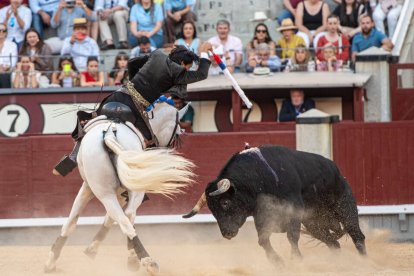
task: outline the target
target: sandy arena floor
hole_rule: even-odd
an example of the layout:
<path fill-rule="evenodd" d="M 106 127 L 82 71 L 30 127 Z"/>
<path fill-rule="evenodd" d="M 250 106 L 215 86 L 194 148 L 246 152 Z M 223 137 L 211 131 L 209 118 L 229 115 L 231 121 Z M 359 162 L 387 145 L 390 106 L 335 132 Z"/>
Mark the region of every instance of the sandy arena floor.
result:
<path fill-rule="evenodd" d="M 151 255 L 157 260 L 161 268 L 161 275 L 189 275 L 193 276 L 230 275 L 348 275 L 414 275 L 414 243 L 386 243 L 387 235 L 382 232 L 375 232 L 367 235 L 367 243 L 368 257 L 364 258 L 359 256 L 349 238 L 341 240 L 342 250 L 334 252 L 330 250 L 325 246 L 304 236 L 301 237 L 300 247 L 304 258 L 300 260 L 290 259 L 290 247 L 284 234 L 273 234 L 272 239 L 272 244 L 281 257 L 286 261 L 284 267 L 277 269 L 270 265 L 267 261 L 263 250 L 256 244 L 254 228 L 248 228 L 248 233 L 229 241 L 217 237 L 216 239 L 206 238 L 207 241 L 190 239 L 184 242 L 175 243 L 170 240 L 163 245 L 155 239 L 147 242 L 143 241 Z M 99 276 L 114 275 L 147 275 L 143 269 L 137 273 L 129 272 L 126 267 L 127 252 L 125 246 L 103 245 L 100 250 L 95 260 L 91 260 L 83 254 L 84 246 L 76 246 L 70 245 L 65 247 L 57 264 L 57 271 L 51 275 L 95 275 Z M 0 275 L 4 276 L 13 275 L 43 275 L 43 265 L 47 257 L 50 246 L 0 246 Z M 169 238 L 167 228 L 163 239 Z"/>

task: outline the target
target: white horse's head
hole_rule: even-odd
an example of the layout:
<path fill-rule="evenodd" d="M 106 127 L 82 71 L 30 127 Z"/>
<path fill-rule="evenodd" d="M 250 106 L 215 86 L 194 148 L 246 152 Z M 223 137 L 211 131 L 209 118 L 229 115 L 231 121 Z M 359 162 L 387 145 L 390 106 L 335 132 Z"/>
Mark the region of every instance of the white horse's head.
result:
<path fill-rule="evenodd" d="M 161 100 L 153 104 L 152 109 L 148 111 L 149 121 L 151 125 L 153 131 L 159 142 L 159 146 L 164 147 L 170 146 L 177 136 L 182 133 L 179 122 L 186 112 L 189 106 L 187 105 L 179 111 L 173 106 L 173 101 L 169 99 L 167 100 L 165 96 L 161 96 Z"/>

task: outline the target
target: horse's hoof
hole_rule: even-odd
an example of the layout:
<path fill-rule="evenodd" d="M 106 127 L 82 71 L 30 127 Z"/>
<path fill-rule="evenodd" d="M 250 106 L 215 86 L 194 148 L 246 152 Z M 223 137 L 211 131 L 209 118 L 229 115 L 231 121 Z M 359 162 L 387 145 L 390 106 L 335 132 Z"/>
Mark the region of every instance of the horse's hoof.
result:
<path fill-rule="evenodd" d="M 44 267 L 44 273 L 52 273 L 56 271 L 56 265 L 50 265 L 46 264 Z"/>
<path fill-rule="evenodd" d="M 97 251 L 89 247 L 84 250 L 84 254 L 87 255 L 90 259 L 94 260 L 97 254 Z"/>
<path fill-rule="evenodd" d="M 141 264 L 138 259 L 136 255 L 134 256 L 128 256 L 127 265 L 129 271 L 134 272 L 138 271 L 140 268 Z"/>
<path fill-rule="evenodd" d="M 146 257 L 146 258 L 141 259 L 141 265 L 145 267 L 150 275 L 158 275 L 160 271 L 158 264 L 150 257 Z"/>

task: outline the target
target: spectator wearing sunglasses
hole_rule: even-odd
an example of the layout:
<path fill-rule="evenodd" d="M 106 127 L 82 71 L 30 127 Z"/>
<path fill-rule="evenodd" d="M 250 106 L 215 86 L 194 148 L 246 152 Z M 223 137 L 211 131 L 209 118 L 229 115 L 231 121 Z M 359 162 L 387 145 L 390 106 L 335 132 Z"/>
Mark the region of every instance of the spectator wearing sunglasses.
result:
<path fill-rule="evenodd" d="M 8 32 L 7 39 L 14 42 L 18 45 L 18 48 L 20 48 L 24 40 L 25 32 L 29 29 L 32 22 L 32 15 L 31 10 L 22 4 L 22 0 L 11 0 L 9 5 L 1 9 L 0 10 L 0 22 L 7 24 Z"/>
<path fill-rule="evenodd" d="M 264 23 L 260 23 L 256 25 L 254 35 L 252 39 L 249 42 L 246 47 L 248 55 L 248 57 L 254 56 L 256 53 L 257 46 L 262 43 L 264 43 L 268 45 L 269 46 L 271 55 L 275 55 L 275 50 L 276 46 L 274 41 L 271 38 L 269 33 L 268 28 Z"/>
<path fill-rule="evenodd" d="M 18 52 L 17 51 L 17 47 L 15 43 L 6 39 L 7 35 L 7 29 L 6 24 L 0 23 L 0 88 L 11 88 L 10 75 L 10 71 L 14 69 L 17 61 Z"/>

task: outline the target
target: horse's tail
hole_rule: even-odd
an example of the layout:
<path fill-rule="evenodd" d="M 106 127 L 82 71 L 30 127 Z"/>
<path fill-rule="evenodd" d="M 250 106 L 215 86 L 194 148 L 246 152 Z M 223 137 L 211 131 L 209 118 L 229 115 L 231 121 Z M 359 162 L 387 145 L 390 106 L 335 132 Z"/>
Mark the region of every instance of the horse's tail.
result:
<path fill-rule="evenodd" d="M 192 171 L 194 164 L 190 161 L 182 156 L 178 155 L 174 150 L 160 148 L 148 150 L 141 152 L 128 150 L 124 150 L 113 135 L 107 135 L 105 138 L 105 143 L 114 153 L 118 155 L 117 166 L 117 170 L 118 176 L 122 184 L 128 189 L 132 191 L 144 191 L 148 193 L 156 193 L 168 196 L 182 192 L 181 189 L 192 183 L 194 175 Z"/>

